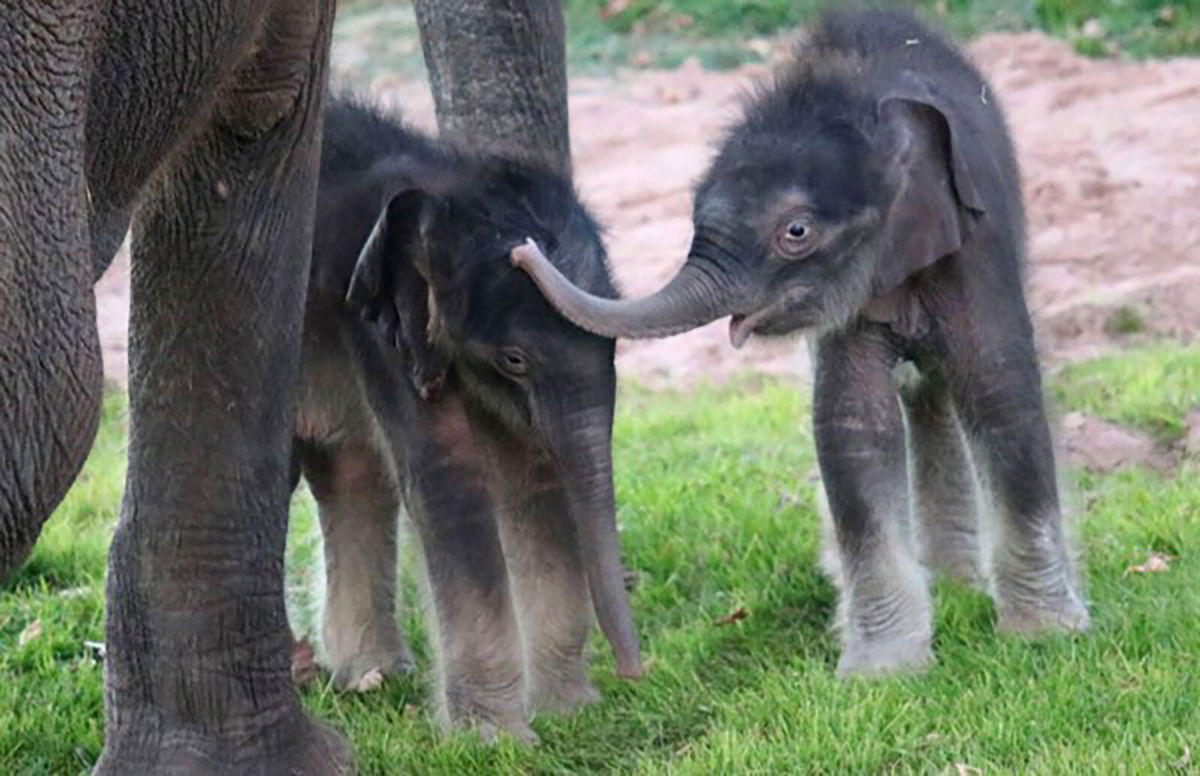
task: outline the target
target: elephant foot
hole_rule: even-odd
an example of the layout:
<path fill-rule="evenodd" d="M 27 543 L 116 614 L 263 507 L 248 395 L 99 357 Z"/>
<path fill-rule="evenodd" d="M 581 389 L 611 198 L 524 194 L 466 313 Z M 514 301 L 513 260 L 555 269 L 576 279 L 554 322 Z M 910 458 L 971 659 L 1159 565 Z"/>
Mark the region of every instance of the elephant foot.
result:
<path fill-rule="evenodd" d="M 930 636 L 925 634 L 900 638 L 878 638 L 867 641 L 854 641 L 846 645 L 838 663 L 837 674 L 840 678 L 884 678 L 901 674 L 920 673 L 931 667 L 934 662 Z"/>
<path fill-rule="evenodd" d="M 882 594 L 842 597 L 838 622 L 843 638 L 844 648 L 836 670 L 840 678 L 883 678 L 899 674 L 923 672 L 933 664 L 932 639 L 932 606 L 927 592 L 915 574 L 886 577 L 896 586 L 886 586 Z M 901 590 L 900 585 L 905 579 L 911 583 L 908 590 Z"/>
<path fill-rule="evenodd" d="M 1087 609 L 1076 596 L 1070 595 L 1038 605 L 1031 605 L 998 603 L 998 615 L 997 630 L 1001 633 L 1014 634 L 1029 638 L 1034 638 L 1063 633 L 1086 632 L 1090 626 L 1090 617 Z"/>
<path fill-rule="evenodd" d="M 335 686 L 341 690 L 359 692 L 370 692 L 380 688 L 387 676 L 411 674 L 415 668 L 413 660 L 406 649 L 396 650 L 390 650 L 366 652 L 354 655 L 341 660 L 331 659 L 330 668 Z"/>
<path fill-rule="evenodd" d="M 496 744 L 500 739 L 502 735 L 510 736 L 519 743 L 526 746 L 535 746 L 539 744 L 539 738 L 530 725 L 524 720 L 514 718 L 496 722 L 490 721 L 481 721 L 476 726 L 481 741 L 485 744 L 490 746 Z"/>
<path fill-rule="evenodd" d="M 1087 631 L 1090 626 L 1090 618 L 1087 608 L 1065 563 L 1060 561 L 1025 565 L 1019 568 L 999 563 L 996 572 L 995 602 L 998 615 L 997 630 L 1002 633 L 1011 633 L 1027 637 Z"/>
<path fill-rule="evenodd" d="M 568 715 L 586 706 L 600 701 L 600 694 L 581 670 L 565 678 L 558 676 L 539 675 L 532 679 L 532 687 L 530 693 L 530 708 L 537 712 Z"/>
<path fill-rule="evenodd" d="M 503 735 L 509 735 L 523 745 L 536 745 L 540 740 L 529 724 L 529 715 L 523 702 L 514 697 L 513 689 L 519 689 L 519 681 L 498 690 L 452 685 L 447 687 L 445 701 L 440 721 L 444 731 L 476 730 L 484 744 L 493 744 Z"/>
<path fill-rule="evenodd" d="M 903 552 L 896 552 L 882 562 L 860 564 L 853 574 L 845 573 L 846 588 L 841 593 L 835 625 L 842 635 L 843 651 L 836 671 L 839 677 L 881 678 L 899 674 L 925 671 L 934 661 L 932 649 L 933 625 L 932 604 L 923 569 L 917 561 Z M 853 564 L 843 563 L 845 571 L 854 568 Z"/>
<path fill-rule="evenodd" d="M 122 731 L 109 731 L 104 750 L 93 771 L 94 776 L 121 776 L 138 773 L 155 773 L 194 776 L 216 776 L 233 773 L 286 774 L 290 776 L 343 776 L 354 772 L 353 754 L 349 743 L 343 736 L 326 725 L 308 719 L 297 709 L 291 722 L 251 734 L 247 730 L 235 741 L 227 737 L 206 736 L 189 728 L 166 729 L 149 724 L 139 725 L 131 721 Z"/>
<path fill-rule="evenodd" d="M 980 570 L 979 551 L 973 536 L 964 534 L 950 537 L 940 536 L 925 549 L 925 566 L 947 578 L 952 579 L 976 589 L 984 589 L 984 577 Z"/>

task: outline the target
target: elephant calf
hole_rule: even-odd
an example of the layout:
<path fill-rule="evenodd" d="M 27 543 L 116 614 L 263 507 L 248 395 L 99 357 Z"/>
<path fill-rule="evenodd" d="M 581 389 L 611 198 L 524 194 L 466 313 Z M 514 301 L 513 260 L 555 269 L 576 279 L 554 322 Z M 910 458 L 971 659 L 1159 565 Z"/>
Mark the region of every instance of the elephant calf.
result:
<path fill-rule="evenodd" d="M 1039 369 L 1022 284 L 1024 221 L 1018 169 L 999 104 L 985 79 L 948 43 L 906 14 L 876 11 L 828 15 L 818 24 L 805 49 L 747 104 L 743 120 L 731 129 L 695 196 L 693 241 L 686 263 L 668 286 L 645 300 L 619 301 L 596 298 L 562 276 L 532 244 L 514 251 L 513 261 L 530 272 L 557 309 L 584 328 L 605 336 L 647 337 L 672 335 L 728 315 L 731 344 L 738 348 L 748 337 L 807 333 L 815 355 L 814 429 L 820 466 L 836 539 L 834 572 L 842 593 L 839 621 L 844 641 L 839 674 L 874 675 L 924 667 L 931 661 L 931 603 L 923 565 L 990 580 L 1002 630 L 1024 633 L 1086 629 L 1089 619 L 1064 539 L 1053 450 L 1044 411 Z"/>
<path fill-rule="evenodd" d="M 444 725 L 477 724 L 486 736 L 501 728 L 530 741 L 529 714 L 540 709 L 569 710 L 598 697 L 587 677 L 584 651 L 593 607 L 625 677 L 640 674 L 639 645 L 625 594 L 615 524 L 611 463 L 611 432 L 615 395 L 614 340 L 581 330 L 554 312 L 527 276 L 511 267 L 508 253 L 528 234 L 534 234 L 572 281 L 600 296 L 615 296 L 599 232 L 566 178 L 535 166 L 475 155 L 426 138 L 376 110 L 343 99 L 330 104 L 325 121 L 310 288 L 306 311 L 301 395 L 295 434 L 294 484 L 302 472 L 318 502 L 328 574 L 321 637 L 337 685 L 366 689 L 386 673 L 410 670 L 412 661 L 396 622 L 397 515 L 403 505 L 419 538 L 430 589 L 440 676 L 437 696 Z"/>

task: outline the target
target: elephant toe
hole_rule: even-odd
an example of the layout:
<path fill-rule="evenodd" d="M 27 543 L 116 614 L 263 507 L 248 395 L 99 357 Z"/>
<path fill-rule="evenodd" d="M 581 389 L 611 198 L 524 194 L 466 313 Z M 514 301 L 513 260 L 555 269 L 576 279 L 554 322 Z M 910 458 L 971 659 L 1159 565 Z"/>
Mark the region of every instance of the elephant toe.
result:
<path fill-rule="evenodd" d="M 386 677 L 407 675 L 413 673 L 414 665 L 410 656 L 406 653 L 377 655 L 373 654 L 361 655 L 331 666 L 334 684 L 340 690 L 363 693 L 378 690 L 384 683 Z"/>

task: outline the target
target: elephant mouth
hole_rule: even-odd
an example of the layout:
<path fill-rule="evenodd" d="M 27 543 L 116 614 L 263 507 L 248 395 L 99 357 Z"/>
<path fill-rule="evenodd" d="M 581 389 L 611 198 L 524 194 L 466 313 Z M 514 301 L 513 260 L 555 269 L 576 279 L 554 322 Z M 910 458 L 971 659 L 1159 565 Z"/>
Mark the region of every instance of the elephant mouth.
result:
<path fill-rule="evenodd" d="M 752 335 L 784 334 L 798 327 L 793 326 L 785 326 L 781 329 L 779 321 L 775 320 L 785 313 L 788 300 L 784 298 L 769 304 L 752 313 L 731 315 L 729 327 L 729 340 L 734 349 L 740 349 Z"/>
<path fill-rule="evenodd" d="M 751 313 L 731 315 L 729 325 L 729 340 L 734 349 L 740 349 L 752 335 L 765 336 L 784 336 L 815 325 L 810 311 L 803 310 L 800 297 L 806 296 L 802 293 L 797 295 L 786 295 Z"/>
<path fill-rule="evenodd" d="M 751 314 L 739 314 L 731 316 L 729 323 L 729 341 L 734 349 L 740 349 L 754 332 L 756 327 L 770 309 L 769 307 Z"/>

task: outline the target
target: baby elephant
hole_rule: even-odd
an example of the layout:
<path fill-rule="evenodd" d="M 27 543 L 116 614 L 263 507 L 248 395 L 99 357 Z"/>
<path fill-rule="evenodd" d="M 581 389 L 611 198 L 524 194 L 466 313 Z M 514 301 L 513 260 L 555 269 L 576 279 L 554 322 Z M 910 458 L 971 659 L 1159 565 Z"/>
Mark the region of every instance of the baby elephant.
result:
<path fill-rule="evenodd" d="M 561 272 L 596 295 L 615 296 L 597 227 L 577 198 L 568 179 L 530 165 L 473 155 L 433 142 L 370 108 L 334 100 L 326 115 L 292 476 L 304 475 L 318 501 L 327 575 L 321 640 L 337 685 L 367 689 L 387 673 L 410 670 L 412 661 L 396 622 L 397 515 L 403 505 L 416 528 L 429 585 L 440 677 L 436 693 L 444 725 L 477 724 L 487 736 L 502 728 L 527 741 L 534 738 L 527 719 L 538 709 L 570 710 L 597 697 L 586 673 L 585 648 L 593 606 L 625 677 L 640 673 L 639 646 L 625 591 L 616 532 L 611 464 L 611 433 L 615 395 L 614 340 L 583 331 L 554 312 L 527 276 L 511 267 L 508 253 L 530 232 L 549 250 Z"/>
<path fill-rule="evenodd" d="M 531 273 L 555 307 L 582 327 L 604 336 L 653 337 L 675 334 L 727 315 L 735 348 L 753 334 L 768 336 L 804 332 L 815 354 L 814 430 L 822 478 L 836 534 L 836 579 L 841 589 L 842 675 L 882 675 L 931 663 L 932 607 L 922 564 L 970 578 L 989 578 L 1001 630 L 1023 633 L 1084 630 L 1089 620 L 1064 539 L 1054 457 L 1022 281 L 1024 225 L 1019 173 L 1000 107 L 986 81 L 951 45 L 906 14 L 875 11 L 828 15 L 818 24 L 804 50 L 746 105 L 745 116 L 730 132 L 695 195 L 693 242 L 685 265 L 667 286 L 649 298 L 627 301 L 599 299 L 568 281 L 532 245 L 514 251 L 513 261 Z"/>

